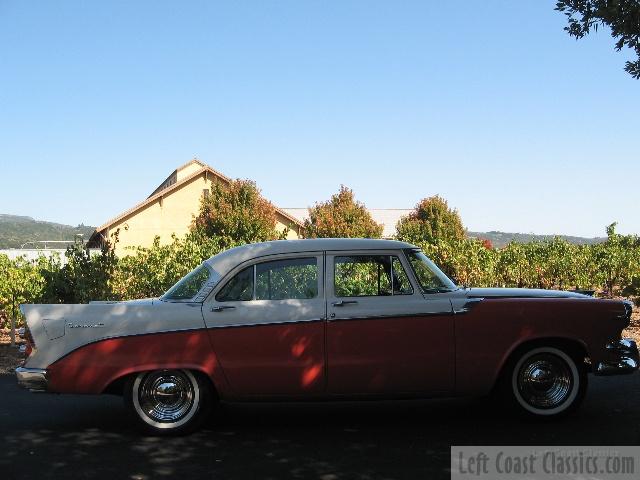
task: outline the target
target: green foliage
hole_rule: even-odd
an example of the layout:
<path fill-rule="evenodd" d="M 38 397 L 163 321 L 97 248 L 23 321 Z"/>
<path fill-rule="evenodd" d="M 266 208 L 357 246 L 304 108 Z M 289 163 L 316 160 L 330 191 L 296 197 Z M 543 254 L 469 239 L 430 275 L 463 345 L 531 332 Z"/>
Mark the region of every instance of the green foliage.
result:
<path fill-rule="evenodd" d="M 380 238 L 384 227 L 376 223 L 364 205 L 356 201 L 352 190 L 342 185 L 338 193 L 333 195 L 328 201 L 316 203 L 313 207 L 309 208 L 309 218 L 305 222 L 304 228 L 306 238 Z"/>
<path fill-rule="evenodd" d="M 0 311 L 6 312 L 6 316 L 0 314 L 0 318 L 6 319 L 13 318 L 20 320 L 21 316 L 19 310 L 19 305 L 23 303 L 33 303 L 38 301 L 45 284 L 45 280 L 41 274 L 42 269 L 48 267 L 49 261 L 43 257 L 34 262 L 27 261 L 22 256 L 14 260 L 10 260 L 6 255 L 0 254 Z M 8 324 L 0 325 L 6 327 Z"/>
<path fill-rule="evenodd" d="M 438 241 L 449 241 L 458 242 L 464 240 L 465 236 L 465 231 L 460 217 L 457 211 L 448 207 L 447 201 L 437 195 L 431 197 L 422 199 L 416 206 L 413 212 L 400 220 L 396 227 L 397 235 L 397 239 L 413 243 L 425 241 L 431 243 Z"/>
<path fill-rule="evenodd" d="M 640 273 L 639 265 L 640 263 L 640 239 L 636 236 L 624 236 L 620 235 L 615 232 L 616 222 L 607 227 L 607 232 L 608 238 L 606 242 L 594 246 L 593 254 L 595 262 L 598 268 L 597 277 L 600 283 L 604 285 L 608 293 L 612 294 L 616 286 L 624 286 L 628 285 L 633 277 Z"/>
<path fill-rule="evenodd" d="M 249 180 L 234 180 L 228 185 L 218 182 L 214 183 L 211 193 L 202 200 L 199 214 L 194 220 L 191 230 L 198 235 L 215 238 L 221 248 L 225 249 L 244 244 L 286 238 L 287 232 L 277 232 L 276 227 L 276 208 L 262 196 L 255 183 Z"/>
<path fill-rule="evenodd" d="M 559 237 L 543 242 L 520 243 L 512 242 L 502 249 L 487 249 L 478 239 L 468 239 L 457 241 L 414 242 L 448 275 L 462 285 L 475 286 L 488 286 L 528 288 L 598 290 L 614 296 L 625 286 L 631 284 L 634 277 L 640 277 L 640 241 L 637 236 L 622 236 L 615 233 L 615 223 L 607 228 L 608 238 L 606 242 L 590 245 L 575 245 Z"/>
<path fill-rule="evenodd" d="M 156 297 L 167 291 L 174 284 L 206 259 L 222 250 L 217 238 L 210 238 L 197 233 L 192 233 L 181 239 L 172 236 L 172 243 L 165 245 L 160 245 L 159 237 L 155 238 L 152 246 L 147 248 L 139 247 L 131 250 L 131 254 L 119 259 L 118 266 L 114 273 L 112 284 L 114 295 L 121 299 L 131 299 Z"/>
<path fill-rule="evenodd" d="M 625 286 L 621 292 L 623 296 L 628 297 L 634 297 L 634 302 L 636 306 L 640 306 L 640 276 L 636 276 L 631 279 L 628 285 Z"/>
<path fill-rule="evenodd" d="M 555 9 L 565 14 L 568 19 L 568 24 L 564 29 L 572 36 L 579 39 L 590 33 L 592 29 L 597 31 L 599 26 L 606 26 L 610 28 L 611 36 L 616 40 L 615 47 L 618 52 L 624 47 L 628 47 L 634 51 L 637 57 L 636 61 L 626 61 L 625 70 L 636 79 L 640 79 L 640 2 L 636 0 L 558 0 Z"/>
<path fill-rule="evenodd" d="M 112 290 L 111 282 L 117 266 L 117 258 L 107 242 L 98 254 L 92 253 L 80 244 L 75 244 L 67 248 L 66 255 L 66 264 L 61 267 L 54 262 L 41 270 L 45 284 L 40 301 L 44 303 L 84 303 L 94 300 L 110 300 L 116 298 Z"/>

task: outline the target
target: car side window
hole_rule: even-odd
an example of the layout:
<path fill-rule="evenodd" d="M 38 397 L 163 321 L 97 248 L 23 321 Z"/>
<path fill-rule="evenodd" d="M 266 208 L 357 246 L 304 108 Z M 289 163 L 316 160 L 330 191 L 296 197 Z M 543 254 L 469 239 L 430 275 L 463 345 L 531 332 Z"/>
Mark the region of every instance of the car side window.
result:
<path fill-rule="evenodd" d="M 224 285 L 214 298 L 219 302 L 261 300 L 309 299 L 318 297 L 318 266 L 316 257 L 302 258 L 287 259 L 265 262 L 250 266 L 239 272 Z"/>
<path fill-rule="evenodd" d="M 353 255 L 349 256 L 337 256 L 334 260 L 334 290 L 336 297 L 384 296 L 395 295 L 412 294 L 413 290 L 403 267 L 397 256 L 386 255 Z"/>
<path fill-rule="evenodd" d="M 318 297 L 318 271 L 317 260 L 314 256 L 310 258 L 303 258 L 287 259 L 256 264 L 256 292 L 255 299 L 260 300 L 307 299 Z"/>
<path fill-rule="evenodd" d="M 244 269 L 238 273 L 227 282 L 217 294 L 215 298 L 218 302 L 239 301 L 248 301 L 253 299 L 254 282 L 254 278 L 253 274 L 254 266 L 251 266 Z"/>
<path fill-rule="evenodd" d="M 413 288 L 410 282 L 407 274 L 398 257 L 392 256 L 392 270 L 393 292 L 394 295 L 409 295 L 413 294 Z"/>

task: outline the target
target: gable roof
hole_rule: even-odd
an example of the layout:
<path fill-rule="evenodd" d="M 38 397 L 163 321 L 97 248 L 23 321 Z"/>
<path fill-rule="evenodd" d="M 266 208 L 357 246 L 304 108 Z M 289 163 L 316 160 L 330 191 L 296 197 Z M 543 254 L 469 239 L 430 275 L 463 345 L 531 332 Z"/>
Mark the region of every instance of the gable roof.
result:
<path fill-rule="evenodd" d="M 148 198 L 154 195 L 160 191 L 165 189 L 182 179 L 186 176 L 181 174 L 184 170 L 190 167 L 195 167 L 196 169 L 208 167 L 207 165 L 196 158 L 193 159 L 180 166 L 169 175 L 149 196 Z M 218 171 L 218 175 L 228 181 L 230 180 L 219 172 Z"/>
<path fill-rule="evenodd" d="M 148 198 L 125 211 L 96 228 L 96 232 L 100 232 L 111 227 L 115 223 L 132 214 L 144 208 L 163 196 L 168 194 L 198 177 L 204 173 L 210 174 L 228 185 L 232 180 L 218 171 L 196 159 L 194 159 L 177 168 L 158 188 L 157 187 Z M 298 226 L 303 226 L 303 223 L 294 216 L 279 208 L 275 207 L 276 212 Z M 196 164 L 201 168 L 183 178 L 179 178 L 179 172 L 189 166 Z"/>

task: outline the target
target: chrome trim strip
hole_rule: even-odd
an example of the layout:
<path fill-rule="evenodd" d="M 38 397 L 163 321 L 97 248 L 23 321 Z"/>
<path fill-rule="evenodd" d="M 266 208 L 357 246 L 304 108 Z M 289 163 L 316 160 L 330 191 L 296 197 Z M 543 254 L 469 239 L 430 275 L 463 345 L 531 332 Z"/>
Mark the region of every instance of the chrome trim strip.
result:
<path fill-rule="evenodd" d="M 433 312 L 423 312 L 417 313 L 397 314 L 376 315 L 362 316 L 342 317 L 338 318 L 330 318 L 326 321 L 330 322 L 334 322 L 344 320 L 364 320 L 369 319 L 373 320 L 382 319 L 392 318 L 413 317 L 421 317 L 440 316 L 445 315 L 449 316 L 454 314 L 452 310 L 445 310 L 447 311 Z"/>
<path fill-rule="evenodd" d="M 17 367 L 15 370 L 19 386 L 27 389 L 33 392 L 45 392 L 47 389 L 47 373 L 46 369 L 35 368 Z"/>
<path fill-rule="evenodd" d="M 311 322 L 324 321 L 324 318 L 312 318 L 314 319 L 298 320 L 287 320 L 267 322 L 262 322 L 244 323 L 234 324 L 212 325 L 207 327 L 207 329 L 234 328 L 243 327 L 261 326 L 278 325 L 282 324 L 301 323 L 307 323 Z"/>

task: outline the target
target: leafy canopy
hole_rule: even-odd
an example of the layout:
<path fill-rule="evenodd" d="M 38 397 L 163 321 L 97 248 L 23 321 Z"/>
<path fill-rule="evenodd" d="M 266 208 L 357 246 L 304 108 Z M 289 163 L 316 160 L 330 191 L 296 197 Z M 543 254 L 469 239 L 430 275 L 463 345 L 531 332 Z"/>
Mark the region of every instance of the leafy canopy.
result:
<path fill-rule="evenodd" d="M 396 227 L 396 236 L 400 240 L 418 244 L 423 242 L 434 243 L 438 240 L 445 241 L 463 241 L 466 233 L 457 210 L 449 208 L 447 201 L 440 196 L 436 195 L 421 200 L 410 214 L 400 219 Z"/>
<path fill-rule="evenodd" d="M 572 36 L 579 39 L 590 33 L 593 28 L 596 32 L 599 26 L 608 26 L 611 30 L 611 36 L 616 40 L 615 47 L 618 52 L 625 46 L 633 50 L 638 58 L 634 61 L 626 61 L 625 70 L 636 79 L 640 79 L 640 2 L 636 0 L 558 0 L 555 9 L 565 14 L 568 18 L 568 24 L 564 29 Z"/>
<path fill-rule="evenodd" d="M 281 232 L 276 231 L 276 210 L 273 204 L 264 198 L 253 181 L 237 179 L 225 184 L 218 182 L 214 183 L 211 193 L 202 200 L 199 214 L 194 220 L 192 227 L 194 233 L 207 237 L 216 238 L 220 248 L 225 249 L 244 244 L 286 238 L 287 231 Z"/>
<path fill-rule="evenodd" d="M 362 203 L 356 201 L 352 190 L 341 184 L 339 192 L 333 195 L 328 201 L 316 203 L 313 207 L 309 208 L 309 217 L 305 222 L 305 237 L 310 238 L 381 238 L 383 226 L 375 222 L 366 208 Z"/>

